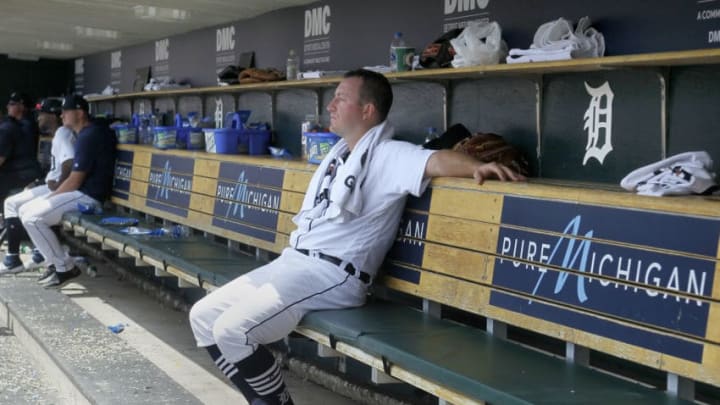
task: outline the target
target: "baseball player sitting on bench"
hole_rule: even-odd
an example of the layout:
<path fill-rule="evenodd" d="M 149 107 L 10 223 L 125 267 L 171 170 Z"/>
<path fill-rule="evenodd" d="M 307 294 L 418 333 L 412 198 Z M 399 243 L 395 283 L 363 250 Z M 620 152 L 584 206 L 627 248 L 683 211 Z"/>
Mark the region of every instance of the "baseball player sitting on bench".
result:
<path fill-rule="evenodd" d="M 81 272 L 75 265 L 75 260 L 64 252 L 56 236 L 50 227 L 60 223 L 63 213 L 78 209 L 78 204 L 93 205 L 99 208 L 110 195 L 114 170 L 116 142 L 115 134 L 106 126 L 91 123 L 88 113 L 88 103 L 81 96 L 73 95 L 65 98 L 62 105 L 62 124 L 77 133 L 74 159 L 70 175 L 51 193 L 33 200 L 23 205 L 19 215 L 22 223 L 35 246 L 44 257 L 49 265 L 41 279 L 47 287 L 61 286 L 71 279 L 79 276 Z"/>
<path fill-rule="evenodd" d="M 72 168 L 74 153 L 75 134 L 71 130 L 63 126 L 60 118 L 61 110 L 61 101 L 56 99 L 46 99 L 41 102 L 37 119 L 41 133 L 53 135 L 51 150 L 51 167 L 46 176 L 44 184 L 36 180 L 23 191 L 7 198 L 4 204 L 5 223 L 8 230 L 8 246 L 4 260 L 0 267 L 0 274 L 16 273 L 41 266 L 45 259 L 37 250 L 33 253 L 33 260 L 26 265 L 23 264 L 19 257 L 20 242 L 23 235 L 22 225 L 19 216 L 20 209 L 25 203 L 54 191 L 68 176 Z"/>
<path fill-rule="evenodd" d="M 410 143 L 392 140 L 393 130 L 386 120 L 393 98 L 391 86 L 385 76 L 366 70 L 356 70 L 347 73 L 336 89 L 334 98 L 327 107 L 331 118 L 331 130 L 342 138 L 332 149 L 312 177 L 300 211 L 293 219 L 298 228 L 290 234 L 290 244 L 277 259 L 230 282 L 201 299 L 192 307 L 189 318 L 198 347 L 205 347 L 217 365 L 252 404 L 293 404 L 273 355 L 264 345 L 285 338 L 308 311 L 357 307 L 365 303 L 367 289 L 394 240 L 407 195 L 420 196 L 433 176 L 473 177 L 480 183 L 489 178 L 517 181 L 524 178 L 506 167 L 495 163 L 485 164 L 458 152 L 426 150 Z"/>

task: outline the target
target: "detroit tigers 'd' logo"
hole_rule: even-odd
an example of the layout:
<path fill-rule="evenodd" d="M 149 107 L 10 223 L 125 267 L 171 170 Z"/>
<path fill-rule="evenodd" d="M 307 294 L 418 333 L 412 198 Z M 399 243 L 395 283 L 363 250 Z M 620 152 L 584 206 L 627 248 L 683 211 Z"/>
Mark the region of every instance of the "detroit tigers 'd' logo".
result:
<path fill-rule="evenodd" d="M 585 86 L 586 90 L 591 97 L 590 103 L 584 115 L 584 128 L 587 132 L 588 138 L 586 146 L 586 151 L 583 160 L 583 166 L 585 166 L 590 158 L 594 158 L 602 165 L 606 156 L 613 150 L 612 141 L 612 118 L 614 94 L 608 82 L 597 88 L 590 87 L 586 81 Z"/>

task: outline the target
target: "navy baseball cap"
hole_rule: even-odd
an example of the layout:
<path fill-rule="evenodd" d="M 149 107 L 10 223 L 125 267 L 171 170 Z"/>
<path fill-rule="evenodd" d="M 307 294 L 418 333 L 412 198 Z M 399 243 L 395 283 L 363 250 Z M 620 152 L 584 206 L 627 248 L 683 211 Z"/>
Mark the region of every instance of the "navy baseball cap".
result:
<path fill-rule="evenodd" d="M 71 95 L 64 98 L 62 105 L 62 110 L 83 110 L 87 112 L 89 110 L 89 106 L 86 100 L 82 96 L 78 95 Z"/>
<path fill-rule="evenodd" d="M 62 110 L 62 104 L 60 100 L 54 99 L 43 99 L 39 105 L 38 109 L 40 112 L 58 115 L 60 115 Z"/>
<path fill-rule="evenodd" d="M 10 96 L 8 102 L 9 103 L 17 104 L 21 104 L 27 107 L 28 108 L 32 108 L 32 104 L 30 98 L 27 94 L 18 92 L 13 92 Z"/>

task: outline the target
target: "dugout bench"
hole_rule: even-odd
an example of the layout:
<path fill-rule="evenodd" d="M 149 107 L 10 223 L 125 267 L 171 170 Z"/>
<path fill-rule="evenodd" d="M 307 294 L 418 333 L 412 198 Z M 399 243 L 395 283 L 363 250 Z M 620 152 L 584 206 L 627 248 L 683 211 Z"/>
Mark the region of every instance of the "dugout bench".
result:
<path fill-rule="evenodd" d="M 389 300 L 372 299 L 367 306 L 351 310 L 317 312 L 307 315 L 296 331 L 324 345 L 324 354 L 347 355 L 371 366 L 380 381 L 389 376 L 410 383 L 448 402 L 458 404 L 486 402 L 497 403 L 680 403 L 695 397 L 695 381 L 714 387 L 720 386 L 720 281 L 714 279 L 720 265 L 718 199 L 697 197 L 648 198 L 617 191 L 532 183 L 517 184 L 490 182 L 480 187 L 465 179 L 436 179 L 422 198 L 410 198 L 381 276 L 375 282 L 378 294 L 391 299 L 395 293 L 421 298 L 423 311 Z M 159 151 L 146 146 L 120 145 L 112 200 L 121 215 L 135 214 L 143 221 L 152 216 L 230 240 L 226 245 L 198 235 L 187 238 L 127 236 L 99 224 L 100 216 L 65 215 L 64 226 L 79 235 L 155 268 L 156 276 L 176 276 L 180 286 L 196 286 L 211 290 L 263 263 L 286 246 L 294 214 L 298 209 L 315 166 L 266 158 L 215 155 L 188 151 Z M 613 376 L 589 366 L 592 353 L 602 353 L 664 373 L 668 392 Z M 553 356 L 505 339 L 517 327 L 564 342 L 564 356 Z M 441 317 L 452 309 L 486 318 L 485 330 Z"/>

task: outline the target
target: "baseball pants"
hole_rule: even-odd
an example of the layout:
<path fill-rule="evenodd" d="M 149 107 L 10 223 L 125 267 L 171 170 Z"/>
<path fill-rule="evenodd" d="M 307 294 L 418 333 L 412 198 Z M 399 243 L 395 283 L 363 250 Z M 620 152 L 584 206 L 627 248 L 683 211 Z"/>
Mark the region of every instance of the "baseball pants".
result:
<path fill-rule="evenodd" d="M 71 269 L 74 265 L 74 259 L 66 254 L 56 236 L 50 227 L 60 223 L 65 212 L 76 211 L 78 203 L 101 205 L 96 200 L 79 191 L 73 191 L 64 193 L 39 197 L 21 206 L 19 210 L 19 216 L 22 223 L 35 246 L 45 258 L 47 263 L 54 265 L 57 272 L 63 272 Z"/>
<path fill-rule="evenodd" d="M 49 194 L 51 190 L 44 184 L 23 191 L 7 198 L 4 203 L 4 213 L 5 219 L 19 217 L 19 208 L 26 203 L 41 196 Z"/>
<path fill-rule="evenodd" d="M 253 354 L 258 345 L 271 343 L 285 338 L 298 324 L 308 311 L 348 308 L 360 306 L 365 303 L 367 287 L 362 281 L 348 274 L 332 263 L 304 255 L 291 248 L 286 248 L 279 257 L 270 263 L 239 277 L 211 293 L 196 303 L 190 311 L 190 322 L 198 347 L 208 347 L 216 343 L 226 360 L 234 364 Z"/>
<path fill-rule="evenodd" d="M 5 199 L 6 199 L 11 191 L 24 188 L 27 185 L 34 180 L 38 178 L 39 172 L 35 170 L 24 170 L 7 173 L 0 170 L 0 202 L 4 204 Z"/>

